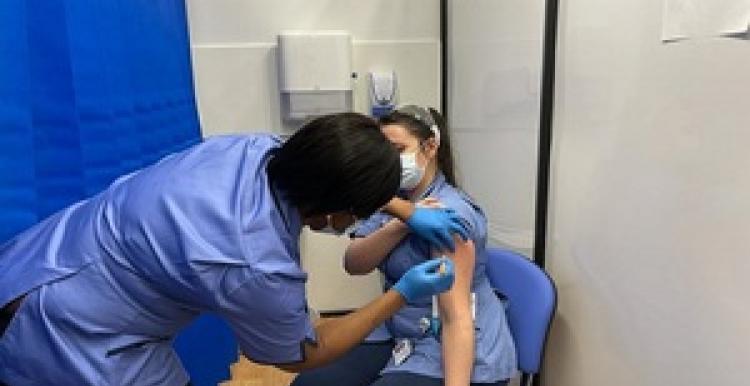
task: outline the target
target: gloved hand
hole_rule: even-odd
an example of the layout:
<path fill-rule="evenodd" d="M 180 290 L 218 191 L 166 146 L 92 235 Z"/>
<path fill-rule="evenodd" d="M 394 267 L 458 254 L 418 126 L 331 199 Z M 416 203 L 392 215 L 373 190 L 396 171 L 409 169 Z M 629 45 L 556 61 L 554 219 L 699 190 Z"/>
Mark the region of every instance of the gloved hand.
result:
<path fill-rule="evenodd" d="M 454 280 L 454 265 L 451 259 L 440 258 L 442 259 L 433 259 L 412 267 L 401 278 L 393 287 L 398 292 L 409 302 L 425 297 L 438 294 L 450 289 Z M 440 264 L 445 264 L 445 268 L 443 272 L 439 272 Z"/>
<path fill-rule="evenodd" d="M 416 207 L 412 215 L 405 222 L 413 232 L 427 241 L 438 249 L 445 250 L 455 251 L 455 245 L 452 234 L 457 234 L 464 240 L 468 239 L 468 230 L 465 225 L 452 208 L 438 208 Z"/>

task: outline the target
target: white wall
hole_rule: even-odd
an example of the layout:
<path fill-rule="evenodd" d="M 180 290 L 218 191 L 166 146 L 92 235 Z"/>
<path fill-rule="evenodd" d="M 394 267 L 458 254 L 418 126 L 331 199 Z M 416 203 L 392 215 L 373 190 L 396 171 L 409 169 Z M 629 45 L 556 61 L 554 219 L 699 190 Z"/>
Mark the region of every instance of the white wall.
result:
<path fill-rule="evenodd" d="M 483 206 L 488 218 L 490 239 L 493 244 L 508 247 L 530 255 L 533 246 L 534 208 L 536 178 L 543 9 L 543 0 L 454 0 L 449 2 L 449 115 L 457 167 L 462 185 Z"/>
<path fill-rule="evenodd" d="M 750 271 L 750 164 L 747 91 L 750 81 L 748 40 L 713 39 L 672 44 L 660 43 L 662 1 L 571 0 L 562 2 L 554 134 L 553 175 L 548 266 L 560 289 L 560 308 L 548 348 L 545 384 L 557 386 L 704 385 L 708 384 L 747 385 L 750 360 L 750 281 L 747 276 Z"/>
<path fill-rule="evenodd" d="M 366 76 L 367 71 L 396 70 L 399 82 L 399 97 L 402 102 L 440 106 L 440 70 L 439 1 L 433 0 L 187 0 L 196 91 L 202 128 L 204 136 L 231 133 L 272 132 L 286 135 L 297 128 L 283 123 L 280 115 L 276 51 L 276 35 L 282 30 L 345 30 L 353 34 L 353 66 L 359 77 L 354 90 L 354 110 L 365 113 L 369 111 L 369 97 Z M 308 293 L 310 305 L 319 311 L 338 311 L 359 307 L 382 291 L 378 274 L 363 277 L 350 277 L 343 271 L 342 258 L 348 240 L 304 231 L 301 240 L 303 266 L 309 274 Z"/>
<path fill-rule="evenodd" d="M 188 6 L 198 107 L 205 135 L 240 132 L 268 132 L 288 133 L 296 128 L 282 123 L 279 108 L 278 78 L 276 64 L 276 35 L 282 30 L 345 30 L 353 34 L 353 68 L 359 75 L 354 94 L 355 111 L 368 112 L 369 99 L 366 78 L 367 71 L 395 69 L 399 78 L 400 101 L 436 106 L 440 104 L 440 82 L 439 3 L 435 0 L 188 0 Z"/>

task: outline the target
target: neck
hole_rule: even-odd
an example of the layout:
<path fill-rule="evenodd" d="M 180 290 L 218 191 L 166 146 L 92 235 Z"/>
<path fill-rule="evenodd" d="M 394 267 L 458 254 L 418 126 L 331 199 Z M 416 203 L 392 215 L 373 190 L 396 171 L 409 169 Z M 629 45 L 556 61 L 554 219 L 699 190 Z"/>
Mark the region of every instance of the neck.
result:
<path fill-rule="evenodd" d="M 435 177 L 437 172 L 437 168 L 434 162 L 428 164 L 425 170 L 425 174 L 420 182 L 413 190 L 409 192 L 409 197 L 410 201 L 414 201 L 423 194 L 429 185 L 431 184 Z"/>

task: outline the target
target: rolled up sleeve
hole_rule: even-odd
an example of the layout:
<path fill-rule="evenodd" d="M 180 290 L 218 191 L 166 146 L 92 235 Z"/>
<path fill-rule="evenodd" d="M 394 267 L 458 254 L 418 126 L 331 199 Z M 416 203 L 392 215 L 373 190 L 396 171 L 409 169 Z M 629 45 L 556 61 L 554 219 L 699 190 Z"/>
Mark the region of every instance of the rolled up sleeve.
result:
<path fill-rule="evenodd" d="M 303 343 L 307 341 L 314 344 L 316 340 L 315 333 L 308 314 L 304 280 L 280 274 L 259 274 L 253 276 L 226 296 L 222 312 L 228 320 L 238 339 L 242 352 L 251 359 L 259 363 L 282 364 L 304 361 Z"/>

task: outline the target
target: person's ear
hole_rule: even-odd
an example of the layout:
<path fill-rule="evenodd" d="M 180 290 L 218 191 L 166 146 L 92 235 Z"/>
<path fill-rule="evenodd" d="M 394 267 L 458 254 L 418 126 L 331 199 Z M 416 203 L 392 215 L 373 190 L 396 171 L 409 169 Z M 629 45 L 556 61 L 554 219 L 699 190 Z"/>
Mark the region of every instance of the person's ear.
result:
<path fill-rule="evenodd" d="M 430 158 L 435 158 L 437 154 L 438 149 L 438 145 L 437 142 L 434 137 L 431 137 L 424 141 L 422 147 L 425 154 L 426 155 Z"/>

